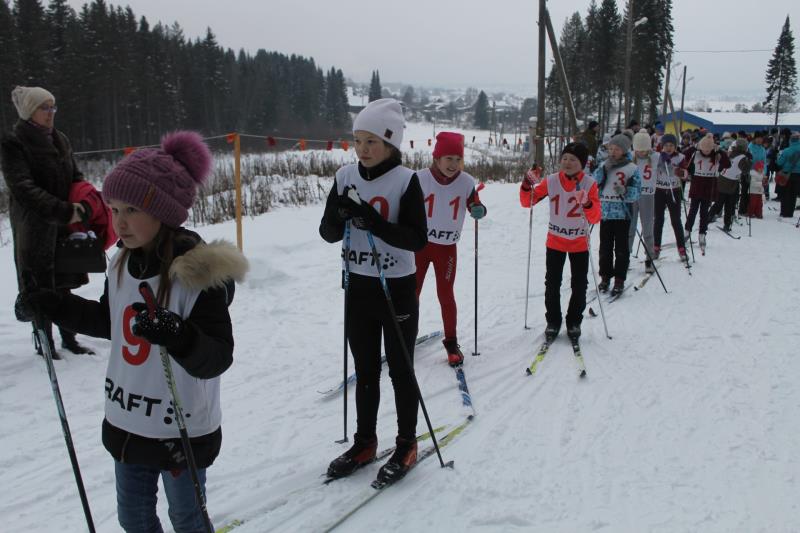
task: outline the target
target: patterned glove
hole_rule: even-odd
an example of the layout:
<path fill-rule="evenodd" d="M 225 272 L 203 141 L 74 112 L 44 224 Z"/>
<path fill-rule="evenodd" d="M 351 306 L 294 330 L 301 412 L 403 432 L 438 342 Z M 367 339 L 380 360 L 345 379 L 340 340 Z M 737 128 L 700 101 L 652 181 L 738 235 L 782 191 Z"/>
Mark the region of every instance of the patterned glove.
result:
<path fill-rule="evenodd" d="M 481 204 L 473 204 L 470 209 L 470 215 L 473 219 L 478 220 L 482 218 L 486 215 L 486 207 Z"/>
<path fill-rule="evenodd" d="M 156 307 L 152 319 L 149 314 L 147 304 L 143 302 L 132 303 L 132 307 L 137 313 L 134 318 L 134 324 L 132 328 L 133 334 L 137 336 L 145 339 L 151 343 L 167 347 L 175 346 L 180 343 L 181 337 L 185 330 L 185 326 L 181 317 L 165 308 L 161 307 Z"/>
<path fill-rule="evenodd" d="M 577 191 L 575 196 L 577 203 L 583 207 L 586 207 L 586 205 L 589 201 L 589 196 L 588 191 L 584 189 L 581 189 Z"/>

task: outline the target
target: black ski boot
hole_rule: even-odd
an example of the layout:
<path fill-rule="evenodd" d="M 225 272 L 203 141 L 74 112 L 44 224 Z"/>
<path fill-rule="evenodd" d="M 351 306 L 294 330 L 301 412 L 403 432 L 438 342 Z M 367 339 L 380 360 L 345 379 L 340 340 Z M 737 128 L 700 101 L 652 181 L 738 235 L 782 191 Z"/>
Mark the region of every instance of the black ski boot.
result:
<path fill-rule="evenodd" d="M 43 327 L 47 337 L 50 350 L 53 360 L 61 360 L 62 358 L 55 348 L 52 332 L 52 324 L 48 321 Z M 35 327 L 34 325 L 33 339 L 37 355 L 44 357 L 44 353 Z"/>
<path fill-rule="evenodd" d="M 405 439 L 398 436 L 396 439 L 396 447 L 395 451 L 386 464 L 383 465 L 379 470 L 376 480 L 378 484 L 383 485 L 390 484 L 403 478 L 411 467 L 413 467 L 417 460 L 417 443 L 416 439 Z"/>
<path fill-rule="evenodd" d="M 615 282 L 610 294 L 611 294 L 611 297 L 616 297 L 622 294 L 624 287 L 624 280 L 620 278 L 615 278 Z"/>
<path fill-rule="evenodd" d="M 374 461 L 376 457 L 377 447 L 377 437 L 373 436 L 369 438 L 365 438 L 356 433 L 353 440 L 353 446 L 330 463 L 327 473 L 328 477 L 333 478 L 338 478 L 345 477 L 351 474 L 356 470 Z"/>
<path fill-rule="evenodd" d="M 457 342 L 457 338 L 445 338 L 442 342 L 446 350 L 448 359 L 448 364 L 452 367 L 457 367 L 463 364 L 464 358 L 459 345 Z"/>
<path fill-rule="evenodd" d="M 598 289 L 599 291 L 604 293 L 608 291 L 610 284 L 610 278 L 608 277 L 602 277 L 601 281 L 598 285 Z"/>
<path fill-rule="evenodd" d="M 568 338 L 572 341 L 576 341 L 580 338 L 581 334 L 581 329 L 580 324 L 575 324 L 567 327 L 567 334 Z"/>
<path fill-rule="evenodd" d="M 547 343 L 551 343 L 555 340 L 559 333 L 561 325 L 560 324 L 552 323 L 553 324 L 548 324 L 546 328 L 544 333 L 545 335 L 545 339 Z"/>
<path fill-rule="evenodd" d="M 78 343 L 76 339 L 76 334 L 62 328 L 58 328 L 62 339 L 61 347 L 69 351 L 74 354 L 82 354 L 95 355 L 94 351 Z"/>

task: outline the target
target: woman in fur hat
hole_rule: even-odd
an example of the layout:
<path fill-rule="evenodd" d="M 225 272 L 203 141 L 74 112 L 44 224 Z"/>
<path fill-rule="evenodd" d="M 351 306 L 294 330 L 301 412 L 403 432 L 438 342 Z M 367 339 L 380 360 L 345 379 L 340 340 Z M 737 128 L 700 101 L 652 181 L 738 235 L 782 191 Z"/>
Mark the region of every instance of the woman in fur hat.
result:
<path fill-rule="evenodd" d="M 114 168 L 104 182 L 103 197 L 112 210 L 113 227 L 120 239 L 120 250 L 109 263 L 104 293 L 97 302 L 44 289 L 23 295 L 21 299 L 28 316 L 40 311 L 58 324 L 88 335 L 112 340 L 105 386 L 105 417 L 102 430 L 102 442 L 114 459 L 119 523 L 127 532 L 162 531 L 155 505 L 159 477 L 167 496 L 171 524 L 176 531 L 202 531 L 206 528 L 175 420 L 171 393 L 158 352 L 164 347 L 172 360 L 175 386 L 182 408 L 203 495 L 205 491 L 206 469 L 213 463 L 221 448 L 220 375 L 231 365 L 233 353 L 232 326 L 228 308 L 234 296 L 233 280 L 242 281 L 247 269 L 247 259 L 232 245 L 219 240 L 206 245 L 199 235 L 182 227 L 200 186 L 210 172 L 212 160 L 209 149 L 196 132 L 179 132 L 165 136 L 159 149 L 142 149 L 128 156 Z M 140 290 L 140 283 L 148 282 L 155 294 L 154 306 L 146 304 Z"/>

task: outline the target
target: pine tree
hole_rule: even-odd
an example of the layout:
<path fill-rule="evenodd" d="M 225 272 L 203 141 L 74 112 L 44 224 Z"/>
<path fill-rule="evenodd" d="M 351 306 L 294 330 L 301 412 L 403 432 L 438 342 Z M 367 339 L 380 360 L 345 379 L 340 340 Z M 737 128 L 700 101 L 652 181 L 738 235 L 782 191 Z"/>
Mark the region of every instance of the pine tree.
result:
<path fill-rule="evenodd" d="M 769 62 L 766 75 L 767 93 L 764 106 L 769 113 L 775 112 L 777 125 L 778 114 L 792 110 L 795 104 L 795 96 L 797 92 L 797 74 L 794 53 L 794 40 L 790 25 L 790 19 L 787 15 L 772 58 Z"/>
<path fill-rule="evenodd" d="M 17 84 L 22 85 L 32 85 L 47 86 L 48 34 L 44 18 L 44 8 L 39 0 L 15 0 L 13 12 L 16 24 L 16 35 L 18 39 L 19 49 L 20 78 Z"/>
<path fill-rule="evenodd" d="M 373 71 L 369 90 L 369 94 L 368 98 L 369 102 L 383 98 L 382 97 L 382 89 L 380 81 L 379 72 L 377 71 Z"/>
<path fill-rule="evenodd" d="M 406 105 L 411 106 L 415 103 L 416 97 L 415 91 L 412 86 L 407 86 L 403 94 L 402 100 Z"/>
<path fill-rule="evenodd" d="M 658 115 L 658 107 L 663 94 L 663 83 L 664 69 L 673 46 L 672 0 L 635 0 L 634 5 L 633 21 L 637 21 L 643 17 L 647 17 L 647 22 L 633 29 L 632 41 L 630 89 L 632 98 L 631 117 L 640 121 L 653 122 Z"/>
<path fill-rule="evenodd" d="M 8 95 L 15 86 L 23 83 L 20 77 L 19 58 L 15 25 L 11 10 L 5 0 L 0 0 L 0 126 L 3 131 L 8 131 L 17 118 L 17 114 Z"/>
<path fill-rule="evenodd" d="M 489 107 L 488 98 L 485 92 L 481 90 L 475 103 L 474 122 L 474 126 L 481 129 L 488 129 L 490 121 L 489 118 Z"/>

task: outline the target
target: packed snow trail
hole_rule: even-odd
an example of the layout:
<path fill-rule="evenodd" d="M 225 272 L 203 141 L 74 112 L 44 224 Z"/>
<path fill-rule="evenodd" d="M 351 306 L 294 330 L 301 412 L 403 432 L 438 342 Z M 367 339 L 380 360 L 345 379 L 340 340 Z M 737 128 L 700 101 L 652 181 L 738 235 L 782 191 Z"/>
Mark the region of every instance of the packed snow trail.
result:
<path fill-rule="evenodd" d="M 605 340 L 601 318 L 584 318 L 581 345 L 588 376 L 578 379 L 573 354 L 563 330 L 532 378 L 524 375 L 544 331 L 543 288 L 547 206 L 535 207 L 529 331 L 523 329 L 528 212 L 518 206 L 518 186 L 490 183 L 481 194 L 490 214 L 480 222 L 480 356 L 465 355 L 465 370 L 477 416 L 466 432 L 443 449 L 444 459 L 456 461 L 452 471 L 427 460 L 340 526 L 336 531 L 475 531 L 787 531 L 800 530 L 797 407 L 800 403 L 797 313 L 800 230 L 767 212 L 765 220 L 753 220 L 752 236 L 734 240 L 716 230 L 709 232 L 707 250 L 687 275 L 674 247 L 665 247 L 658 268 L 671 294 L 652 281 L 605 309 L 612 340 Z M 372 482 L 380 465 L 373 464 L 348 479 L 321 486 L 328 463 L 350 445 L 333 442 L 341 437 L 341 402 L 320 400 L 318 392 L 341 379 L 341 303 L 339 247 L 325 243 L 317 234 L 321 206 L 281 209 L 244 222 L 244 249 L 253 267 L 248 279 L 238 290 L 231 308 L 236 344 L 233 367 L 222 376 L 223 449 L 208 477 L 208 507 L 217 528 L 236 519 L 246 520 L 235 532 L 319 530 L 342 514 L 345 504 Z M 4 282 L 0 286 L 0 485 L 7 488 L 0 507 L 4 530 L 34 532 L 86 530 L 42 359 L 33 355 L 29 326 L 13 320 L 13 302 L 16 295 L 11 245 L 0 248 Z M 86 339 L 98 356 L 67 356 L 56 367 L 81 469 L 98 531 L 118 531 L 112 460 L 99 442 L 108 341 Z M 457 424 L 463 417 L 459 391 L 440 342 L 418 348 L 414 365 L 434 426 Z M 473 224 L 466 224 L 459 248 L 461 264 L 456 281 L 461 346 L 473 345 Z M 378 427 L 381 450 L 394 442 L 396 424 L 392 391 L 385 372 Z M 421 296 L 420 334 L 442 328 L 432 273 Z M 206 239 L 236 236 L 233 223 L 197 228 Z M 96 298 L 102 289 L 102 276 L 96 276 L 78 294 Z M 628 284 L 642 278 L 645 264 L 632 260 Z M 158 510 L 166 529 L 169 525 L 162 490 Z M 349 395 L 350 428 L 355 429 L 354 397 Z M 593 257 L 597 259 L 598 238 L 593 238 Z M 569 290 L 563 290 L 562 305 L 565 311 Z"/>

